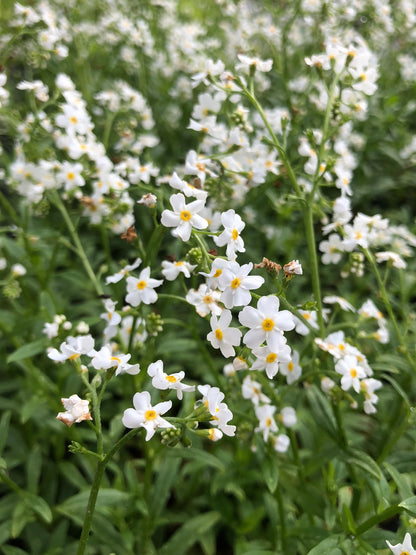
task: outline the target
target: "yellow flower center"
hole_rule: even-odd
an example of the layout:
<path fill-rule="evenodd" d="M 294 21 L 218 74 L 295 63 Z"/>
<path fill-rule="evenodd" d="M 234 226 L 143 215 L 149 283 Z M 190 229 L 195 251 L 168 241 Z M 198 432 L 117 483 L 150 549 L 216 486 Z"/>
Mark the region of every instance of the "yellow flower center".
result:
<path fill-rule="evenodd" d="M 269 427 L 271 426 L 272 422 L 271 418 L 269 417 L 268 417 L 265 422 L 266 426 Z"/>
<path fill-rule="evenodd" d="M 79 358 L 80 356 L 80 354 L 79 353 L 76 353 L 72 354 L 69 358 L 69 360 L 75 360 Z"/>
<path fill-rule="evenodd" d="M 75 116 L 72 116 L 70 119 L 71 123 L 76 124 L 78 120 L 77 119 Z"/>
<path fill-rule="evenodd" d="M 350 371 L 350 375 L 354 378 L 358 377 L 357 376 L 357 370 L 354 368 L 353 367 Z"/>
<path fill-rule="evenodd" d="M 150 409 L 145 412 L 145 420 L 147 420 L 147 421 L 156 419 L 157 415 L 155 411 L 152 409 Z"/>
<path fill-rule="evenodd" d="M 338 345 L 338 349 L 341 351 L 344 351 L 345 349 L 345 345 L 341 343 Z"/>
<path fill-rule="evenodd" d="M 139 290 L 143 290 L 146 286 L 146 282 L 142 280 L 137 283 L 137 287 Z"/>
<path fill-rule="evenodd" d="M 222 329 L 217 329 L 215 332 L 216 339 L 217 338 L 220 342 L 223 338 L 223 334 L 221 330 Z"/>
<path fill-rule="evenodd" d="M 187 210 L 183 210 L 182 212 L 181 210 L 180 216 L 181 220 L 185 221 L 189 221 L 191 218 L 191 213 Z"/>
<path fill-rule="evenodd" d="M 166 378 L 167 381 L 171 383 L 176 383 L 177 381 L 176 377 L 172 375 L 168 375 Z"/>
<path fill-rule="evenodd" d="M 69 180 L 73 180 L 75 177 L 74 173 L 72 172 L 68 172 L 67 177 Z"/>
<path fill-rule="evenodd" d="M 309 320 L 311 316 L 309 313 L 304 313 L 303 316 L 304 319 Z"/>
<path fill-rule="evenodd" d="M 275 361 L 277 357 L 277 354 L 273 353 L 269 353 L 266 358 L 266 362 L 269 363 L 271 363 Z"/>
<path fill-rule="evenodd" d="M 291 372 L 294 370 L 294 365 L 292 361 L 291 360 L 288 364 L 288 371 Z"/>
<path fill-rule="evenodd" d="M 215 278 L 219 277 L 222 273 L 222 270 L 221 269 L 217 269 L 213 276 Z"/>
<path fill-rule="evenodd" d="M 231 288 L 234 289 L 238 288 L 240 286 L 241 280 L 239 278 L 235 278 L 231 283 Z"/>
<path fill-rule="evenodd" d="M 177 266 L 182 266 L 183 264 L 183 262 L 181 261 L 179 261 L 174 264 Z"/>
<path fill-rule="evenodd" d="M 272 330 L 274 326 L 274 321 L 268 318 L 266 318 L 263 322 L 262 324 L 263 330 L 267 332 Z"/>
<path fill-rule="evenodd" d="M 112 362 L 113 361 L 117 361 L 115 362 L 119 363 L 122 361 L 117 357 L 111 357 Z"/>
<path fill-rule="evenodd" d="M 237 230 L 235 229 L 233 229 L 232 234 L 232 239 L 235 241 L 238 237 L 239 235 Z"/>
<path fill-rule="evenodd" d="M 204 303 L 209 304 L 213 302 L 212 296 L 208 295 L 206 295 L 205 297 L 204 295 L 203 301 Z"/>

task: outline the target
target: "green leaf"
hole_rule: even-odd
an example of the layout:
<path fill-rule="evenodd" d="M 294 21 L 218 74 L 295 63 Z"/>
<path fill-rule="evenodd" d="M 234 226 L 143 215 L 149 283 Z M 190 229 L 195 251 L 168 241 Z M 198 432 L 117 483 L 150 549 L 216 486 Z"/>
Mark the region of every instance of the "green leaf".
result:
<path fill-rule="evenodd" d="M 7 545 L 1 547 L 2 551 L 4 554 L 5 555 L 27 555 L 29 554 L 25 551 L 17 547 L 13 546 L 7 546 Z"/>
<path fill-rule="evenodd" d="M 48 524 L 52 522 L 52 512 L 48 504 L 42 497 L 35 495 L 31 493 L 26 493 L 24 498 L 25 498 L 26 505 L 30 507 L 32 511 L 39 516 Z"/>
<path fill-rule="evenodd" d="M 343 504 L 342 507 L 341 517 L 342 525 L 346 534 L 350 534 L 350 533 L 355 535 L 356 531 L 356 528 L 353 516 L 349 507 L 345 504 Z"/>
<path fill-rule="evenodd" d="M 40 308 L 42 312 L 43 310 L 45 317 L 49 319 L 48 320 L 50 323 L 52 321 L 56 313 L 54 303 L 50 294 L 46 291 L 42 291 L 40 295 Z"/>
<path fill-rule="evenodd" d="M 391 476 L 397 487 L 400 497 L 406 499 L 412 497 L 412 489 L 408 483 L 405 477 L 392 465 L 387 462 L 384 462 L 383 465 L 387 470 Z"/>
<path fill-rule="evenodd" d="M 347 458 L 347 462 L 354 465 L 358 466 L 366 472 L 372 475 L 379 480 L 381 480 L 383 476 L 382 472 L 380 468 L 374 460 L 369 455 L 362 451 L 355 450 L 349 449 L 348 451 L 349 457 Z"/>
<path fill-rule="evenodd" d="M 416 496 L 412 496 L 412 497 L 406 499 L 399 504 L 399 507 L 401 507 L 411 514 L 411 515 L 416 516 Z"/>
<path fill-rule="evenodd" d="M 11 534 L 13 538 L 17 538 L 25 527 L 28 522 L 32 519 L 32 511 L 28 507 L 23 497 L 17 503 L 14 508 L 12 516 L 11 530 Z"/>
<path fill-rule="evenodd" d="M 43 338 L 24 345 L 20 347 L 10 355 L 7 359 L 7 363 L 16 362 L 33 356 L 45 351 L 47 344 L 46 340 Z"/>
<path fill-rule="evenodd" d="M 204 466 L 205 465 L 211 466 L 222 472 L 226 471 L 225 470 L 225 466 L 218 458 L 211 454 L 205 451 L 191 447 L 192 448 L 173 448 L 168 451 L 168 457 L 179 457 L 185 459 L 190 459 L 201 462 Z"/>
<path fill-rule="evenodd" d="M 324 430 L 338 443 L 339 437 L 336 426 L 336 422 L 329 403 L 327 399 L 315 386 L 312 386 L 306 390 L 306 395 L 311 407 L 311 413 L 320 428 Z"/>
<path fill-rule="evenodd" d="M 338 549 L 344 537 L 343 535 L 339 534 L 332 536 L 323 540 L 319 544 L 309 551 L 307 555 L 343 555 L 343 552 L 339 549 Z"/>
<path fill-rule="evenodd" d="M 173 483 L 178 480 L 178 469 L 180 464 L 180 460 L 173 460 L 168 457 L 164 459 L 158 472 L 157 478 L 154 487 L 149 510 L 153 520 L 156 520 L 162 512 L 168 500 Z"/>
<path fill-rule="evenodd" d="M 263 467 L 262 469 L 265 482 L 270 492 L 270 493 L 274 493 L 277 487 L 278 483 L 279 473 L 279 469 L 277 463 L 277 459 L 267 455 L 263 461 Z"/>
<path fill-rule="evenodd" d="M 82 523 L 87 505 L 90 491 L 83 491 L 71 497 L 55 508 L 58 512 L 67 516 L 78 523 Z M 129 500 L 131 496 L 129 493 L 109 488 L 101 488 L 98 494 L 96 508 L 98 512 L 105 510 L 106 507 L 113 505 L 123 505 Z"/>
<path fill-rule="evenodd" d="M 3 451 L 5 444 L 7 440 L 8 433 L 10 420 L 11 416 L 11 411 L 6 411 L 2 416 L 0 422 L 0 456 L 3 452 Z"/>
<path fill-rule="evenodd" d="M 28 457 L 26 463 L 27 484 L 27 488 L 31 493 L 36 493 L 39 480 L 41 474 L 42 466 L 42 457 L 41 448 L 39 444 L 35 444 Z"/>
<path fill-rule="evenodd" d="M 214 510 L 210 512 L 196 516 L 188 520 L 180 529 L 176 531 L 167 543 L 163 546 L 159 552 L 159 555 L 184 555 L 195 543 L 199 541 L 200 537 L 213 527 L 220 518 L 220 514 Z"/>

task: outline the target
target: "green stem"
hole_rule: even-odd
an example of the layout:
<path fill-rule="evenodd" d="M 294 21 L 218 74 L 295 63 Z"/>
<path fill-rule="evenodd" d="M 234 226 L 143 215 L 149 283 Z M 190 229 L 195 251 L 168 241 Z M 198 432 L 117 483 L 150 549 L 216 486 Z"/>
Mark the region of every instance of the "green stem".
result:
<path fill-rule="evenodd" d="M 255 107 L 262 119 L 270 136 L 272 141 L 280 156 L 288 174 L 290 180 L 295 190 L 297 195 L 302 198 L 304 196 L 299 186 L 295 175 L 293 169 L 287 156 L 285 151 L 276 136 L 267 119 L 262 107 L 254 95 L 248 90 L 244 88 L 244 91 L 247 97 Z"/>
<path fill-rule="evenodd" d="M 402 352 L 405 356 L 409 364 L 414 371 L 416 371 L 416 364 L 409 352 L 406 344 L 403 338 L 403 335 L 399 327 L 390 302 L 385 285 L 381 276 L 376 262 L 373 255 L 369 249 L 363 248 L 361 249 L 372 267 L 374 273 L 379 287 L 380 294 L 389 316 Z"/>
<path fill-rule="evenodd" d="M 93 271 L 74 225 L 57 191 L 53 191 L 51 197 L 53 202 L 61 213 L 76 246 L 77 252 L 92 283 L 99 297 L 103 294 L 103 290 L 98 280 Z"/>
<path fill-rule="evenodd" d="M 282 553 L 286 553 L 287 537 L 286 521 L 285 516 L 285 511 L 282 497 L 281 492 L 279 484 L 276 489 L 276 498 L 278 505 L 281 530 L 281 545 Z"/>
<path fill-rule="evenodd" d="M 89 537 L 90 532 L 98 494 L 100 486 L 106 466 L 111 459 L 118 450 L 142 428 L 135 428 L 126 434 L 117 442 L 113 446 L 107 454 L 98 462 L 92 486 L 90 492 L 80 540 L 78 548 L 77 555 L 84 555 Z"/>
<path fill-rule="evenodd" d="M 310 201 L 303 207 L 304 223 L 308 248 L 313 291 L 315 300 L 317 304 L 317 316 L 320 334 L 323 338 L 325 334 L 325 327 L 323 317 L 323 311 L 321 291 L 318 261 L 316 249 L 315 235 L 313 221 L 313 199 L 310 197 Z"/>

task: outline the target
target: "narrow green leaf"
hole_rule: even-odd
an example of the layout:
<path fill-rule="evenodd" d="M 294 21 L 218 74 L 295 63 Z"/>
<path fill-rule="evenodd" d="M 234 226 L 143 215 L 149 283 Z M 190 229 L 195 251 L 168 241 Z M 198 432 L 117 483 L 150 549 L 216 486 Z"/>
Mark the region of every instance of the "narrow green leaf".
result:
<path fill-rule="evenodd" d="M 357 466 L 372 475 L 379 480 L 381 480 L 383 476 L 382 472 L 380 468 L 374 460 L 369 455 L 362 451 L 348 449 L 349 456 L 346 461 L 350 463 Z"/>
<path fill-rule="evenodd" d="M 41 472 L 42 468 L 42 457 L 41 448 L 39 444 L 35 444 L 30 453 L 27 459 L 26 463 L 27 485 L 27 489 L 32 493 L 36 493 Z"/>
<path fill-rule="evenodd" d="M 409 497 L 411 498 L 406 499 L 399 504 L 399 507 L 401 507 L 414 516 L 416 516 L 416 496 Z"/>
<path fill-rule="evenodd" d="M 349 507 L 345 504 L 342 505 L 342 510 L 341 515 L 342 525 L 346 534 L 350 534 L 350 533 L 355 535 L 356 531 L 356 528 L 353 516 Z"/>
<path fill-rule="evenodd" d="M 45 351 L 47 344 L 46 340 L 43 338 L 26 344 L 20 347 L 10 355 L 7 359 L 7 363 L 16 362 L 33 356 Z"/>
<path fill-rule="evenodd" d="M 278 485 L 279 471 L 277 463 L 277 458 L 273 458 L 269 456 L 266 456 L 263 462 L 263 476 L 266 484 L 270 492 L 270 493 L 274 493 Z"/>
<path fill-rule="evenodd" d="M 339 548 L 340 544 L 344 537 L 343 535 L 339 534 L 332 536 L 323 540 L 319 544 L 309 551 L 307 555 L 342 555 L 343 553 Z"/>
<path fill-rule="evenodd" d="M 32 518 L 32 511 L 28 507 L 23 498 L 21 498 L 17 503 L 13 510 L 11 528 L 11 534 L 13 538 L 17 538 L 20 534 L 26 525 Z"/>
<path fill-rule="evenodd" d="M 391 476 L 397 487 L 400 497 L 406 499 L 412 497 L 413 492 L 405 477 L 392 465 L 387 462 L 384 462 L 383 465 L 387 470 Z"/>
<path fill-rule="evenodd" d="M 153 520 L 157 519 L 165 506 L 169 497 L 172 485 L 178 478 L 177 474 L 180 463 L 180 460 L 167 457 L 162 463 L 157 476 L 153 491 L 152 499 L 150 505 L 149 510 Z"/>
<path fill-rule="evenodd" d="M 328 401 L 326 397 L 315 387 L 312 386 L 306 390 L 306 395 L 311 407 L 311 414 L 321 429 L 325 430 L 337 443 L 339 439 L 337 431 L 335 419 Z"/>
<path fill-rule="evenodd" d="M 45 317 L 48 318 L 48 321 L 52 321 L 55 315 L 55 308 L 54 303 L 50 294 L 46 291 L 42 291 L 40 295 L 40 308 L 44 313 Z"/>
<path fill-rule="evenodd" d="M 28 555 L 28 552 L 25 551 L 17 547 L 13 546 L 7 546 L 7 545 L 1 547 L 2 551 L 4 554 L 5 555 Z"/>
<path fill-rule="evenodd" d="M 192 448 L 176 448 L 168 450 L 168 457 L 179 457 L 185 459 L 190 459 L 201 462 L 202 464 L 213 467 L 222 472 L 226 471 L 225 470 L 225 466 L 218 458 L 211 454 L 205 451 L 191 447 Z"/>
<path fill-rule="evenodd" d="M 26 504 L 30 509 L 44 520 L 48 524 L 52 522 L 52 512 L 48 504 L 42 497 L 35 495 L 31 493 L 26 493 L 24 497 Z"/>
<path fill-rule="evenodd" d="M 11 416 L 11 411 L 6 411 L 2 416 L 0 422 L 0 456 L 3 452 L 3 451 L 5 444 L 7 440 L 8 433 L 10 420 Z"/>
<path fill-rule="evenodd" d="M 89 491 L 83 491 L 71 497 L 61 504 L 56 507 L 57 511 L 77 521 L 78 522 L 83 520 L 89 497 Z M 96 511 L 101 511 L 107 507 L 113 505 L 124 505 L 131 497 L 129 493 L 109 488 L 103 488 L 98 492 Z"/>
<path fill-rule="evenodd" d="M 162 548 L 159 552 L 159 555 L 185 555 L 190 548 L 197 542 L 199 541 L 200 537 L 213 527 L 220 518 L 220 514 L 214 510 L 210 512 L 196 516 L 187 521 L 180 529 L 176 531 L 170 539 Z"/>

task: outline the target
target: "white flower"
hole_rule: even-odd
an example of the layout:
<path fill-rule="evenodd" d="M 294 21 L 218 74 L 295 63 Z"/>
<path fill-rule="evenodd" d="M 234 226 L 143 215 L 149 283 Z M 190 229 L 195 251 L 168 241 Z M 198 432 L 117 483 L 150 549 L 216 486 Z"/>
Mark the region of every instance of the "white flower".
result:
<path fill-rule="evenodd" d="M 224 394 L 220 391 L 218 387 L 212 387 L 209 385 L 201 385 L 197 388 L 203 396 L 202 402 L 213 417 L 213 419 L 210 423 L 217 426 L 225 435 L 231 436 L 235 436 L 236 427 L 227 423 L 234 416 L 226 404 L 227 403 L 222 402 L 224 398 Z"/>
<path fill-rule="evenodd" d="M 131 271 L 137 268 L 141 263 L 142 262 L 140 258 L 137 258 L 132 265 L 127 265 L 115 274 L 111 275 L 106 278 L 106 284 L 113 283 L 117 283 Z"/>
<path fill-rule="evenodd" d="M 163 360 L 159 360 L 154 363 L 150 364 L 147 371 L 148 375 L 152 378 L 152 385 L 157 389 L 163 390 L 170 389 L 175 389 L 179 400 L 182 400 L 183 396 L 183 392 L 190 392 L 195 391 L 195 386 L 187 385 L 180 382 L 185 377 L 185 373 L 183 371 L 169 375 L 164 372 L 163 367 Z"/>
<path fill-rule="evenodd" d="M 175 171 L 169 181 L 169 185 L 173 188 L 178 190 L 182 193 L 187 197 L 194 197 L 198 200 L 205 201 L 207 197 L 207 192 L 202 189 L 198 189 L 185 180 L 181 180 Z"/>
<path fill-rule="evenodd" d="M 56 418 L 62 421 L 69 427 L 74 423 L 78 423 L 85 420 L 92 420 L 91 416 L 89 412 L 89 400 L 82 400 L 78 395 L 74 394 L 67 398 L 62 398 L 61 400 L 66 412 L 59 412 Z"/>
<path fill-rule="evenodd" d="M 271 402 L 267 396 L 262 393 L 261 389 L 261 384 L 253 380 L 247 375 L 244 379 L 242 385 L 242 395 L 244 399 L 250 399 L 256 407 L 260 402 L 266 404 Z"/>
<path fill-rule="evenodd" d="M 352 387 L 358 394 L 361 387 L 360 380 L 366 377 L 366 372 L 364 368 L 359 365 L 357 357 L 351 355 L 347 355 L 342 359 L 338 360 L 338 361 L 335 365 L 335 371 L 342 375 L 341 382 L 341 388 L 345 391 L 349 390 Z"/>
<path fill-rule="evenodd" d="M 402 269 L 406 269 L 407 265 L 403 258 L 396 253 L 391 251 L 386 251 L 380 252 L 375 253 L 377 263 L 385 262 L 386 261 L 390 261 L 395 268 Z"/>
<path fill-rule="evenodd" d="M 221 296 L 221 291 L 212 290 L 205 284 L 201 284 L 197 290 L 193 289 L 189 290 L 186 296 L 186 301 L 194 306 L 199 316 L 204 317 L 211 313 L 218 316 L 222 313 L 223 307 L 218 304 Z"/>
<path fill-rule="evenodd" d="M 146 193 L 148 194 L 143 195 L 140 200 L 137 201 L 138 204 L 141 204 L 149 208 L 153 208 L 157 202 L 157 198 L 154 194 L 150 193 Z"/>
<path fill-rule="evenodd" d="M 217 349 L 220 349 L 223 356 L 227 358 L 235 355 L 234 346 L 239 346 L 242 334 L 240 329 L 228 327 L 232 319 L 232 314 L 230 310 L 224 310 L 218 320 L 215 315 L 211 315 L 210 323 L 212 331 L 207 335 L 207 339 L 210 341 L 212 346 Z"/>
<path fill-rule="evenodd" d="M 388 541 L 386 541 L 387 544 L 393 553 L 395 555 L 416 555 L 416 551 L 413 547 L 412 545 L 412 541 L 411 537 L 409 533 L 406 533 L 404 540 L 402 544 L 398 544 L 394 546 Z"/>
<path fill-rule="evenodd" d="M 157 428 L 174 428 L 174 426 L 160 416 L 168 411 L 172 405 L 172 401 L 161 402 L 154 406 L 151 405 L 151 400 L 150 393 L 146 391 L 139 393 L 139 392 L 134 395 L 133 400 L 134 409 L 130 408 L 125 410 L 122 420 L 123 425 L 128 428 L 133 428 L 142 427 L 146 429 L 146 435 L 145 440 L 149 441 L 154 434 Z"/>
<path fill-rule="evenodd" d="M 184 241 L 188 241 L 193 227 L 197 229 L 204 229 L 209 226 L 207 221 L 197 213 L 204 208 L 205 202 L 204 200 L 195 200 L 187 205 L 185 202 L 185 196 L 181 193 L 171 195 L 170 200 L 173 210 L 166 210 L 162 211 L 161 222 L 163 226 L 176 228 L 171 233 L 176 237 L 178 237 Z"/>
<path fill-rule="evenodd" d="M 279 367 L 280 371 L 282 375 L 286 376 L 286 380 L 289 385 L 298 379 L 302 373 L 302 369 L 299 363 L 299 354 L 297 351 L 293 351 L 291 361 L 287 362 L 282 362 Z"/>
<path fill-rule="evenodd" d="M 229 266 L 229 262 L 225 260 L 220 258 L 216 258 L 212 263 L 211 270 L 208 274 L 203 272 L 199 273 L 207 278 L 206 282 L 208 287 L 213 290 L 219 287 L 219 281 L 224 269 Z"/>
<path fill-rule="evenodd" d="M 268 344 L 263 347 L 257 347 L 253 349 L 252 354 L 256 357 L 256 361 L 252 364 L 251 369 L 254 370 L 261 370 L 265 369 L 268 378 L 271 379 L 278 373 L 279 367 L 279 363 L 282 362 L 289 363 L 291 360 L 291 349 L 286 343 L 285 337 L 281 334 L 275 334 L 268 339 Z"/>
<path fill-rule="evenodd" d="M 134 307 L 138 306 L 142 302 L 148 305 L 156 302 L 157 298 L 157 295 L 153 288 L 159 287 L 164 281 L 150 278 L 150 267 L 147 268 L 143 269 L 138 278 L 130 276 L 126 279 L 127 285 L 127 294 L 125 299 L 127 303 Z"/>
<path fill-rule="evenodd" d="M 226 252 L 227 258 L 230 260 L 236 260 L 236 252 L 245 252 L 244 243 L 240 235 L 241 231 L 245 228 L 245 224 L 240 217 L 232 208 L 221 214 L 221 222 L 225 230 L 218 236 L 214 236 L 214 241 L 217 246 L 222 246 L 227 245 Z"/>
<path fill-rule="evenodd" d="M 116 303 L 110 299 L 104 299 L 104 307 L 106 311 L 99 316 L 106 321 L 107 325 L 104 330 L 105 341 L 109 341 L 116 333 L 117 327 L 121 320 L 121 316 L 115 311 Z"/>
<path fill-rule="evenodd" d="M 236 65 L 236 70 L 243 69 L 249 72 L 252 67 L 261 72 L 267 72 L 271 71 L 273 63 L 272 59 L 262 60 L 258 58 L 254 57 L 250 57 L 240 54 L 239 53 L 238 57 L 241 63 Z"/>
<path fill-rule="evenodd" d="M 241 266 L 236 262 L 231 261 L 223 268 L 222 273 L 219 279 L 219 288 L 224 291 L 221 296 L 221 300 L 224 304 L 226 308 L 232 308 L 236 306 L 241 306 L 249 304 L 251 300 L 251 295 L 250 290 L 259 288 L 264 282 L 264 278 L 260 276 L 248 276 L 253 267 L 253 263 L 245 264 Z"/>
<path fill-rule="evenodd" d="M 293 407 L 287 406 L 289 407 L 284 407 L 281 411 L 278 417 L 278 420 L 283 423 L 284 426 L 288 428 L 292 427 L 296 424 L 297 420 L 296 413 Z"/>
<path fill-rule="evenodd" d="M 317 320 L 317 312 L 313 311 L 299 310 L 299 312 L 303 317 L 313 328 L 317 329 L 319 328 Z M 301 319 L 294 316 L 294 320 L 296 325 L 295 331 L 301 335 L 308 335 L 310 332 L 309 328 L 305 324 Z"/>
<path fill-rule="evenodd" d="M 259 421 L 259 426 L 255 428 L 255 432 L 259 431 L 263 433 L 263 438 L 265 442 L 267 441 L 269 436 L 270 432 L 277 432 L 278 428 L 273 416 L 273 415 L 277 407 L 270 405 L 263 405 L 255 407 L 255 411 L 256 415 Z"/>
<path fill-rule="evenodd" d="M 328 264 L 332 263 L 335 264 L 339 262 L 342 256 L 342 252 L 344 251 L 342 239 L 336 234 L 334 233 L 329 236 L 327 240 L 322 241 L 319 245 L 319 250 L 323 253 L 322 258 L 322 264 Z"/>
<path fill-rule="evenodd" d="M 338 304 L 341 308 L 342 310 L 355 312 L 355 308 L 348 301 L 342 297 L 333 295 L 328 295 L 330 296 L 326 296 L 322 299 L 324 303 L 331 304 Z"/>
<path fill-rule="evenodd" d="M 284 265 L 283 270 L 286 277 L 294 275 L 302 275 L 303 273 L 302 267 L 299 261 L 300 260 L 292 260 L 292 261 Z"/>
<path fill-rule="evenodd" d="M 260 346 L 265 340 L 269 344 L 269 339 L 274 335 L 282 334 L 285 331 L 293 329 L 295 325 L 292 314 L 287 310 L 279 311 L 280 302 L 277 297 L 272 295 L 259 298 L 257 309 L 247 306 L 240 312 L 239 317 L 240 323 L 250 329 L 245 335 L 243 341 L 250 348 L 254 348 Z"/>
<path fill-rule="evenodd" d="M 65 360 L 74 360 L 80 357 L 81 354 L 88 354 L 94 347 L 94 340 L 90 334 L 85 336 L 67 337 L 67 342 L 61 343 L 59 352 L 57 349 L 51 349 L 48 353 L 48 357 L 53 360 L 58 362 L 62 362 Z"/>
<path fill-rule="evenodd" d="M 277 452 L 284 453 L 288 450 L 290 443 L 290 438 L 285 434 L 280 434 L 277 436 L 272 438 L 274 448 Z"/>
<path fill-rule="evenodd" d="M 371 414 L 376 412 L 375 404 L 377 404 L 378 400 L 378 396 L 373 392 L 382 387 L 382 382 L 373 378 L 368 378 L 361 381 L 361 388 L 363 392 L 365 397 L 364 406 L 364 412 L 367 414 Z"/>
<path fill-rule="evenodd" d="M 190 272 L 196 268 L 196 265 L 191 265 L 189 262 L 183 261 L 172 262 L 168 261 L 162 261 L 162 273 L 168 281 L 172 281 L 176 279 L 181 271 L 187 279 L 191 276 Z"/>
<path fill-rule="evenodd" d="M 98 351 L 93 349 L 89 354 L 89 356 L 93 357 L 91 361 L 92 366 L 96 369 L 101 369 L 106 370 L 110 368 L 116 367 L 115 376 L 125 372 L 132 375 L 136 375 L 140 372 L 140 368 L 139 364 L 131 365 L 127 362 L 131 357 L 131 354 L 124 355 L 118 354 L 117 356 L 113 356 L 112 350 L 110 345 L 105 345 Z"/>

